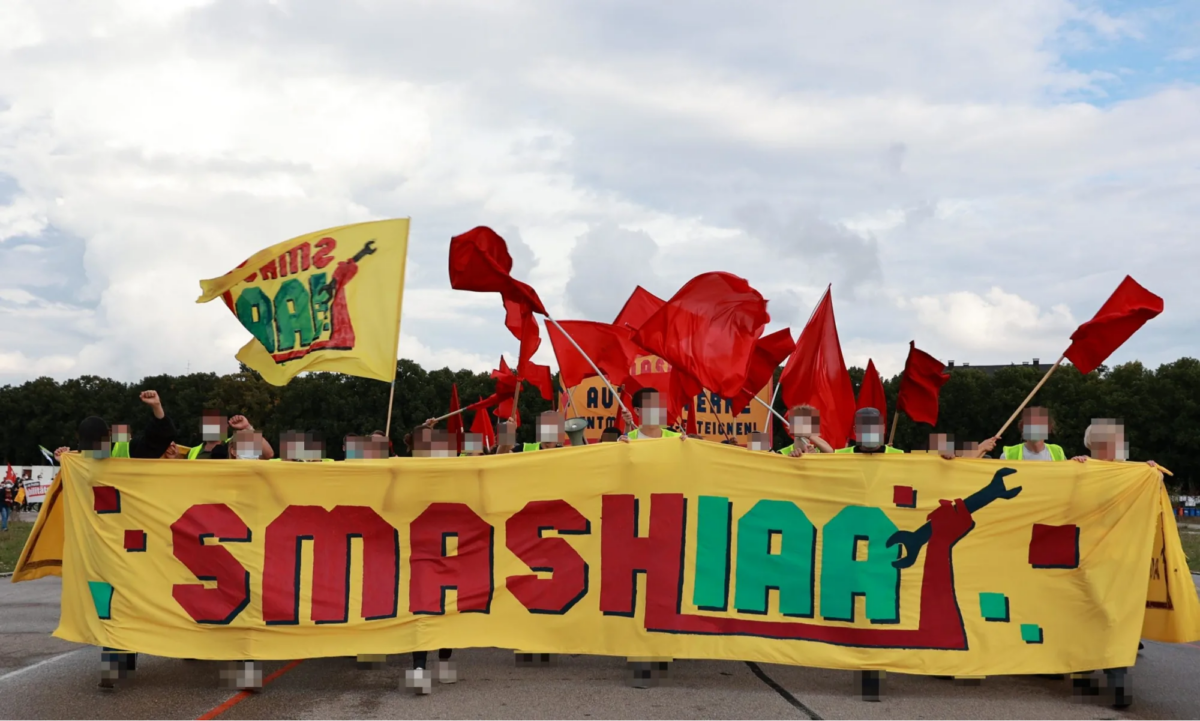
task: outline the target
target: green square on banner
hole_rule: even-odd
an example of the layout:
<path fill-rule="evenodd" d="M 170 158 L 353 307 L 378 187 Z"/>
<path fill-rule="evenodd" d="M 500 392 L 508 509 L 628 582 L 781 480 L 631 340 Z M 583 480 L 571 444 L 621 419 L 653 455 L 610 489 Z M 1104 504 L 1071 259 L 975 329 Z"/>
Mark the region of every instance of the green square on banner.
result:
<path fill-rule="evenodd" d="M 1043 641 L 1043 630 L 1036 624 L 1021 624 L 1021 635 L 1023 640 L 1029 644 L 1041 644 Z"/>
<path fill-rule="evenodd" d="M 979 594 L 981 615 L 985 620 L 993 622 L 1009 622 L 1009 603 L 1007 598 L 1004 594 L 983 592 Z"/>
<path fill-rule="evenodd" d="M 114 590 L 111 584 L 100 581 L 89 581 L 88 583 L 94 605 L 98 615 L 101 620 L 109 620 L 111 616 L 111 601 L 113 596 Z"/>

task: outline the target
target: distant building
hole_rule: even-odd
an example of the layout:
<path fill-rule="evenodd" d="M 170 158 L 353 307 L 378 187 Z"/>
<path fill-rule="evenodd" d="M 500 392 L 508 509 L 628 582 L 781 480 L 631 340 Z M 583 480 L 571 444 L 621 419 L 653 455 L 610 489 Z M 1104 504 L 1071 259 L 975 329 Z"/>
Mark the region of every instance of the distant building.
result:
<path fill-rule="evenodd" d="M 1012 363 L 1005 365 L 972 365 L 969 363 L 963 363 L 956 365 L 954 360 L 947 361 L 946 371 L 951 372 L 958 370 L 969 369 L 978 370 L 990 375 L 995 374 L 998 370 L 1011 367 L 1016 367 L 1018 363 Z M 1040 358 L 1033 358 L 1032 363 L 1025 361 L 1020 364 L 1022 366 L 1031 367 L 1037 370 L 1041 370 Z"/>

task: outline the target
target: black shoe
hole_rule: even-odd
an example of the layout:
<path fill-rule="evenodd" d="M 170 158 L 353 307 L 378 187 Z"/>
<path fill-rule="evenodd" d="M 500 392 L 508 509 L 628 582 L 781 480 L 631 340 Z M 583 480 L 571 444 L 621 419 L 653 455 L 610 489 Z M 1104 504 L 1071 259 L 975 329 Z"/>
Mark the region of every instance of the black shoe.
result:
<path fill-rule="evenodd" d="M 1144 650 L 1144 643 L 1140 641 L 1139 642 L 1138 647 L 1138 651 L 1140 651 Z"/>

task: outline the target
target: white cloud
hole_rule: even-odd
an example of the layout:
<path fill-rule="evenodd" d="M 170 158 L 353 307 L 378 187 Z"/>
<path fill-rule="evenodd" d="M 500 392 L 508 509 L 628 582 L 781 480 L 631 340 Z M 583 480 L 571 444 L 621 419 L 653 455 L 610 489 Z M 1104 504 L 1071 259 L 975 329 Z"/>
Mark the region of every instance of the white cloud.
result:
<path fill-rule="evenodd" d="M 1199 352 L 1200 306 L 1192 291 L 1200 217 L 1191 201 L 1200 185 L 1200 88 L 1181 81 L 1115 103 L 1090 104 L 1114 84 L 1106 68 L 1072 67 L 1062 51 L 1151 38 L 1146 17 L 1102 12 L 1091 3 L 1064 0 L 863 2 L 856 5 L 697 2 L 684 9 L 621 1 L 591 5 L 466 1 L 342 5 L 298 0 L 265 3 L 99 0 L 81 5 L 48 0 L 9 0 L 0 14 L 0 288 L 0 346 L 24 355 L 0 368 L 0 383 L 46 372 L 103 374 L 121 378 L 191 369 L 230 370 L 247 335 L 220 306 L 195 306 L 196 280 L 219 275 L 261 247 L 316 229 L 379 217 L 413 216 L 401 351 L 422 363 L 486 369 L 515 347 L 497 298 L 449 291 L 445 251 L 451 235 L 488 224 L 509 238 L 517 276 L 534 284 L 554 314 L 609 320 L 637 283 L 665 297 L 696 272 L 725 269 L 745 276 L 770 299 L 774 327 L 800 327 L 828 283 L 832 283 L 848 362 L 898 370 L 910 338 L 938 357 L 1000 362 L 1061 351 L 1076 318 L 1088 318 L 1127 271 L 1166 298 L 1168 311 L 1119 353 L 1156 363 Z M 537 358 L 553 362 L 547 341 Z"/>

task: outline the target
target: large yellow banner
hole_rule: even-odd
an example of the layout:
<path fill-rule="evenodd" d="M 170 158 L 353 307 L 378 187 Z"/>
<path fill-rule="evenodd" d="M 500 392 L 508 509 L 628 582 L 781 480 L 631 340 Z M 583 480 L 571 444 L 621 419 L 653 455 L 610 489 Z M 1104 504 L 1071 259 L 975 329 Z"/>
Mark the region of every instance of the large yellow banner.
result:
<path fill-rule="evenodd" d="M 301 464 L 242 461 L 93 460 L 64 455 L 59 508 L 64 515 L 62 617 L 56 635 L 67 640 L 167 656 L 209 659 L 283 659 L 487 646 L 546 652 L 724 659 L 960 676 L 1067 672 L 1132 665 L 1144 622 L 1151 638 L 1181 642 L 1200 638 L 1200 611 L 1159 474 L 1142 464 L 1000 462 L 917 455 L 784 457 L 713 443 L 668 439 L 487 457 Z M 1172 597 L 1158 629 L 1148 614 L 1154 577 Z M 1166 560 L 1154 570 L 1149 560 L 1157 552 Z"/>
<path fill-rule="evenodd" d="M 284 385 L 302 371 L 332 371 L 387 381 L 394 379 L 406 261 L 409 220 L 399 219 L 343 226 L 304 235 L 264 249 L 221 278 L 201 281 L 202 294 L 197 302 L 204 303 L 219 297 L 253 337 L 237 354 L 237 358 L 274 385 Z"/>

